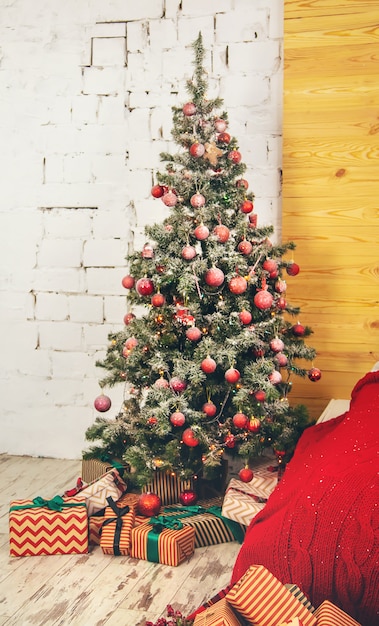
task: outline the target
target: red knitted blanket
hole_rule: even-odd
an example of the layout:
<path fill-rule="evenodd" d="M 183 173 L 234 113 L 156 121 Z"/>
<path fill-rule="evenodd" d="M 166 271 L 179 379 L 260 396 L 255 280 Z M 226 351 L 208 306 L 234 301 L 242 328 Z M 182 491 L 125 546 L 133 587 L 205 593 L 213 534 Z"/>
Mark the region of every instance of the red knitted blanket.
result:
<path fill-rule="evenodd" d="M 352 392 L 350 409 L 339 417 L 309 428 L 303 434 L 280 482 L 263 510 L 252 520 L 234 567 L 231 583 L 235 583 L 252 564 L 262 564 L 282 582 L 297 584 L 316 607 L 325 599 L 329 599 L 365 626 L 372 626 L 379 622 L 379 459 L 378 455 L 379 413 L 379 372 L 371 372 L 357 382 Z"/>

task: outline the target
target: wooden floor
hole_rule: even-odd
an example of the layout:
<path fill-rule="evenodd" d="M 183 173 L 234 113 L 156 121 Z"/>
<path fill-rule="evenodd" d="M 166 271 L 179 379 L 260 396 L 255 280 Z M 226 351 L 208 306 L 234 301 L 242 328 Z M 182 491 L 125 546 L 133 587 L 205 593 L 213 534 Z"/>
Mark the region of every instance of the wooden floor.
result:
<path fill-rule="evenodd" d="M 153 621 L 165 613 L 166 604 L 170 604 L 187 615 L 229 583 L 232 567 L 240 546 L 235 542 L 196 549 L 193 558 L 177 567 L 172 567 L 126 557 L 115 557 L 102 554 L 101 548 L 96 546 L 86 555 L 26 557 L 9 557 L 8 514 L 10 501 L 14 499 L 41 497 L 50 498 L 74 486 L 81 473 L 81 461 L 8 456 L 2 453 L 0 462 L 0 625 L 15 626 L 67 626 L 145 626 L 146 619 Z"/>

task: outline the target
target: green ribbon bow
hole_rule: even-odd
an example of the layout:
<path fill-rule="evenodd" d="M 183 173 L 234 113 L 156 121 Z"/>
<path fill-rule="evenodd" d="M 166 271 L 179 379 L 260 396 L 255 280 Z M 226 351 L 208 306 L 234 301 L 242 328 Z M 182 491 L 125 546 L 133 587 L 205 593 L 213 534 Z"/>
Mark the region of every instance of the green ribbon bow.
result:
<path fill-rule="evenodd" d="M 167 529 L 172 530 L 179 530 L 183 528 L 183 525 L 179 518 L 182 516 L 174 516 L 168 517 L 160 514 L 159 516 L 153 517 L 147 522 L 154 527 L 149 532 L 147 536 L 147 560 L 158 563 L 160 562 L 159 557 L 159 536 L 161 532 Z"/>
<path fill-rule="evenodd" d="M 207 508 L 197 505 L 186 506 L 175 508 L 165 508 L 164 512 L 180 512 L 182 513 L 174 517 L 178 519 L 182 519 L 200 514 L 207 513 L 211 514 L 220 519 L 231 532 L 235 540 L 242 544 L 243 542 L 245 533 L 238 522 L 228 519 L 221 514 L 221 507 L 217 506 L 212 506 Z"/>
<path fill-rule="evenodd" d="M 47 500 L 39 496 L 33 499 L 31 503 L 24 505 L 15 505 L 10 507 L 10 511 L 34 508 L 47 508 L 50 510 L 59 512 L 68 507 L 79 506 L 86 506 L 85 502 L 69 502 L 65 501 L 61 496 L 58 495 L 53 498 L 49 500 Z"/>

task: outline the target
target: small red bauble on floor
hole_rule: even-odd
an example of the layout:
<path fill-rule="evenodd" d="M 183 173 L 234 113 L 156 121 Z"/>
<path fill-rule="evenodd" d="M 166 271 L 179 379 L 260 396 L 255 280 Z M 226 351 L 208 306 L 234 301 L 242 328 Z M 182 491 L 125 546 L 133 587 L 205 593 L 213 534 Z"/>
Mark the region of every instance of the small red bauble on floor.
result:
<path fill-rule="evenodd" d="M 151 492 L 147 492 L 140 495 L 137 503 L 137 512 L 141 515 L 148 517 L 154 516 L 158 514 L 161 508 L 161 501 L 160 497 L 156 494 Z"/>
<path fill-rule="evenodd" d="M 183 433 L 182 438 L 184 444 L 190 447 L 195 447 L 199 445 L 199 441 L 195 436 L 194 431 L 190 428 L 186 428 Z"/>
<path fill-rule="evenodd" d="M 127 289 L 131 289 L 134 285 L 135 283 L 135 279 L 131 275 L 127 275 L 122 279 L 122 283 L 123 287 Z"/>
<path fill-rule="evenodd" d="M 230 368 L 225 372 L 224 376 L 226 381 L 232 384 L 237 383 L 240 378 L 240 372 L 235 368 Z"/>
<path fill-rule="evenodd" d="M 317 368 L 314 367 L 309 370 L 308 375 L 309 380 L 310 380 L 313 382 L 317 382 L 321 377 L 321 371 Z"/>
<path fill-rule="evenodd" d="M 198 497 L 195 491 L 188 489 L 189 490 L 185 490 L 180 493 L 179 498 L 180 503 L 184 506 L 191 506 L 196 504 Z"/>
<path fill-rule="evenodd" d="M 250 482 L 253 478 L 254 475 L 252 470 L 250 468 L 246 467 L 239 471 L 239 477 L 242 482 L 246 483 Z"/>
<path fill-rule="evenodd" d="M 111 399 L 107 396 L 103 394 L 102 394 L 96 398 L 94 402 L 94 408 L 100 412 L 105 412 L 109 410 L 111 406 Z"/>

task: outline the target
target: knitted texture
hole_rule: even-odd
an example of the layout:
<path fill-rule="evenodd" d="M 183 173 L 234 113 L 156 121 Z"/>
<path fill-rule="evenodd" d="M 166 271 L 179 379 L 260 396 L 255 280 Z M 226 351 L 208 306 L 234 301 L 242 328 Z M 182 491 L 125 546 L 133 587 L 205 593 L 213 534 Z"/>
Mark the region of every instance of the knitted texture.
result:
<path fill-rule="evenodd" d="M 303 434 L 279 484 L 271 495 L 265 507 L 251 522 L 234 566 L 231 583 L 237 582 L 251 564 L 263 564 L 283 583 L 295 583 L 305 593 L 316 607 L 327 598 L 353 617 L 364 626 L 371 626 L 379 622 L 379 479 L 378 437 L 379 431 L 379 372 L 370 372 L 358 382 L 353 389 L 349 410 L 341 416 L 308 428 Z"/>

